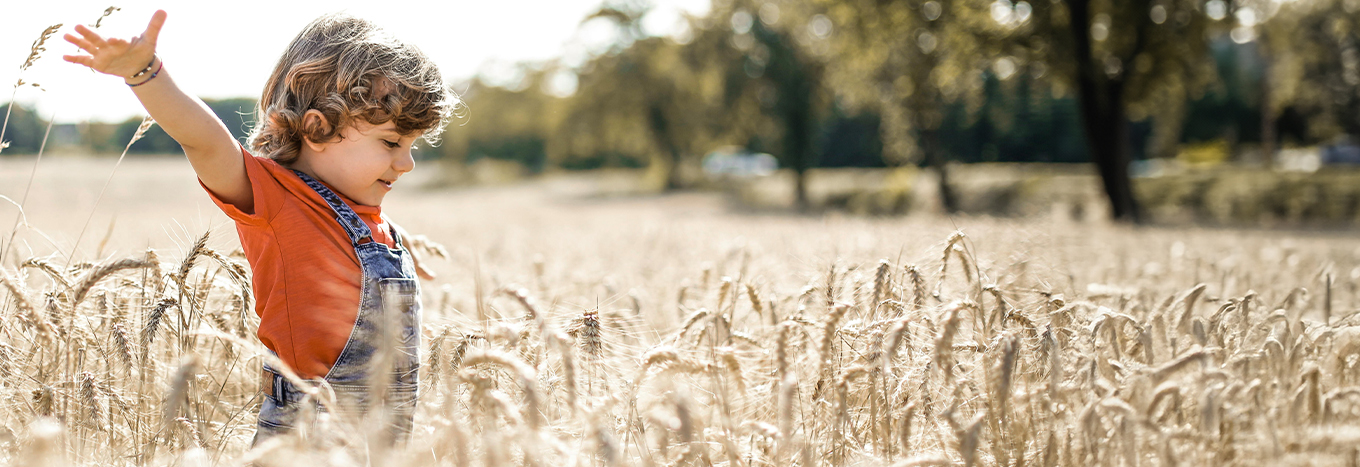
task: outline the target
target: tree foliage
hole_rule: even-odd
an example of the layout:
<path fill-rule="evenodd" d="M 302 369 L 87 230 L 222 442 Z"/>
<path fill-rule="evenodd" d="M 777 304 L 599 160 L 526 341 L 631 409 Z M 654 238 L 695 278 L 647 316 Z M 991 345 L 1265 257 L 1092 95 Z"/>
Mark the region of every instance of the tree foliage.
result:
<path fill-rule="evenodd" d="M 542 91 L 545 74 L 542 70 L 528 73 L 520 90 L 489 85 L 480 80 L 473 80 L 462 93 L 462 99 L 472 103 L 467 118 L 455 120 L 450 131 L 446 131 L 437 153 L 453 163 L 466 164 L 485 158 L 519 162 L 532 172 L 542 171 L 548 161 L 545 142 L 560 118 L 563 101 Z"/>
<path fill-rule="evenodd" d="M 723 111 L 723 64 L 731 59 L 729 55 L 698 53 L 710 37 L 702 37 L 685 45 L 669 38 L 647 36 L 642 30 L 641 21 L 649 10 L 646 4 L 635 2 L 609 2 L 585 21 L 607 21 L 617 30 L 615 46 L 584 64 L 578 72 L 578 89 L 564 104 L 562 124 L 548 141 L 550 157 L 560 165 L 593 167 L 610 159 L 644 161 L 660 184 L 668 189 L 682 188 L 688 183 L 683 176 L 683 164 L 695 160 L 694 153 L 723 144 L 732 132 L 724 123 L 732 120 Z"/>
<path fill-rule="evenodd" d="M 1276 108 L 1294 107 L 1300 113 L 1312 115 L 1311 137 L 1326 138 L 1342 135 L 1360 136 L 1360 30 L 1360 3 L 1352 0 L 1314 0 L 1289 3 L 1263 25 L 1268 40 L 1267 48 L 1275 63 L 1271 68 L 1271 105 Z"/>
<path fill-rule="evenodd" d="M 10 109 L 3 140 L 8 143 L 8 147 L 0 148 L 0 154 L 28 154 L 35 153 L 39 150 L 48 122 L 40 117 L 35 110 L 30 107 L 16 102 L 11 107 L 10 103 L 0 104 L 0 109 Z M 1 120 L 7 117 L 0 117 Z"/>

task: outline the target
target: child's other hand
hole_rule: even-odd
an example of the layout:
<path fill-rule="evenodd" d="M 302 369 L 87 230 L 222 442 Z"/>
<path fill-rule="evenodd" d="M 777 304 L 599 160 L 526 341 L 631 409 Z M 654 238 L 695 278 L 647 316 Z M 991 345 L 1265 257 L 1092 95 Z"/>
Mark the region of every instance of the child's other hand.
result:
<path fill-rule="evenodd" d="M 129 40 L 111 37 L 106 39 L 84 25 L 76 25 L 75 29 L 82 37 L 68 33 L 64 35 L 64 39 L 78 46 L 89 55 L 63 55 L 65 61 L 84 65 L 102 73 L 123 77 L 125 80 L 143 70 L 153 59 L 158 36 L 167 16 L 166 11 L 158 10 L 153 15 L 144 33 Z"/>
<path fill-rule="evenodd" d="M 407 249 L 410 253 L 418 276 L 425 280 L 432 280 L 436 279 L 436 273 L 425 265 L 425 255 L 434 256 L 445 259 L 449 257 L 446 249 L 442 244 L 429 240 L 425 235 L 411 235 L 399 225 L 392 223 L 398 234 L 407 241 Z"/>

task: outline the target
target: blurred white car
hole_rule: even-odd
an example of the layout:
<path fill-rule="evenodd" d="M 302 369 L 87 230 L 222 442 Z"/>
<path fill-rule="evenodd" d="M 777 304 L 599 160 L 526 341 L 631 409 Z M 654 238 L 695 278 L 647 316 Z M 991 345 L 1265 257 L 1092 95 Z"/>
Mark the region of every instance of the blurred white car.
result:
<path fill-rule="evenodd" d="M 725 177 L 742 178 L 759 177 L 773 174 L 778 168 L 777 158 L 769 154 L 748 152 L 745 148 L 730 146 L 715 150 L 706 155 L 701 163 L 705 175 L 711 178 L 720 178 Z"/>

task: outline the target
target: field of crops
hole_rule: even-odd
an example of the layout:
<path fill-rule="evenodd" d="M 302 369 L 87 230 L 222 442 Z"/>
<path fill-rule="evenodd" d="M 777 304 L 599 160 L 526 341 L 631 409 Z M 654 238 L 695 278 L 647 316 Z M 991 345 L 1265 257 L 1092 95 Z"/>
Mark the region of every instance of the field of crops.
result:
<path fill-rule="evenodd" d="M 1058 221 L 738 213 L 712 194 L 597 197 L 597 179 L 563 176 L 510 187 L 421 190 L 417 179 L 393 192 L 384 210 L 407 229 L 445 246 L 447 258 L 425 257 L 439 278 L 424 283 L 424 378 L 414 436 L 407 445 L 385 450 L 368 423 L 317 413 L 299 436 L 247 450 L 254 428 L 262 349 L 255 337 L 248 276 L 230 223 L 201 193 L 186 162 L 172 159 L 126 160 L 95 209 L 95 200 L 114 163 L 106 159 L 53 158 L 42 161 L 25 205 L 26 219 L 0 266 L 0 458 L 10 465 L 290 465 L 609 466 L 978 466 L 1355 465 L 1360 455 L 1360 317 L 1357 312 L 1360 242 L 1349 233 L 1132 228 Z M 0 196 L 23 200 L 33 159 L 0 159 Z M 14 206 L 0 199 L 0 242 L 8 239 Z"/>

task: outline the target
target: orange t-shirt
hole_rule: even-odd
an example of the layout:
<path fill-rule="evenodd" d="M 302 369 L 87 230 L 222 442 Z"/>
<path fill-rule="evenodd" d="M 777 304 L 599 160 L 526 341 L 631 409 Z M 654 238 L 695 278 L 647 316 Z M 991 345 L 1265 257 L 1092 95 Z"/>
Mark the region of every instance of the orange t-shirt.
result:
<path fill-rule="evenodd" d="M 256 157 L 241 148 L 254 199 L 253 213 L 247 213 L 223 201 L 205 187 L 215 204 L 235 221 L 241 244 L 253 274 L 252 283 L 256 301 L 256 311 L 261 320 L 257 337 L 303 378 L 324 378 L 345 347 L 356 319 L 359 305 L 362 273 L 358 258 L 348 236 L 335 218 L 334 212 L 325 200 L 289 169 L 270 159 Z M 337 192 L 340 197 L 370 228 L 374 240 L 395 247 L 380 207 L 359 205 Z"/>

